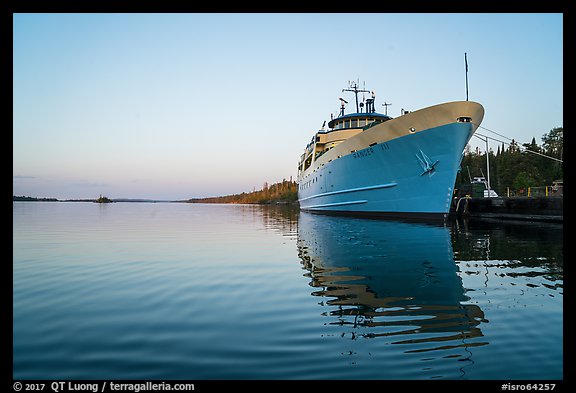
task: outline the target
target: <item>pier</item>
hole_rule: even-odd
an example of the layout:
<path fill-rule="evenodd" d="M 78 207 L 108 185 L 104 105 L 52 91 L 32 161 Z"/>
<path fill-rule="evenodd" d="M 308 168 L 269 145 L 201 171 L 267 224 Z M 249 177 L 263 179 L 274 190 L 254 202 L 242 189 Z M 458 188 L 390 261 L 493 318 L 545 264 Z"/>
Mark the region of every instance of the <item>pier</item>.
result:
<path fill-rule="evenodd" d="M 563 196 L 553 196 L 551 197 L 463 197 L 455 199 L 451 209 L 450 214 L 456 216 L 520 220 L 537 221 L 563 222 Z"/>

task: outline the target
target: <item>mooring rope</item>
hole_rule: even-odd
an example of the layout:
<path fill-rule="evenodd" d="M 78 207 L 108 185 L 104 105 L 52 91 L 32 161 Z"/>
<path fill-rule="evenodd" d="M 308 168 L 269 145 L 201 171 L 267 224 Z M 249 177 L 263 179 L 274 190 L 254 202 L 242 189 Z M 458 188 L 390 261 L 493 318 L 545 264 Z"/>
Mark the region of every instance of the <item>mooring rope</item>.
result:
<path fill-rule="evenodd" d="M 563 163 L 563 160 L 553 157 L 537 152 L 527 149 L 524 147 L 517 144 L 514 140 L 496 132 L 474 123 L 472 123 L 478 127 L 485 130 L 493 133 L 509 140 L 512 143 L 506 142 L 477 132 L 473 135 L 479 137 L 480 136 L 502 143 L 512 146 L 512 145 L 517 147 L 521 149 L 526 152 L 532 153 L 543 157 Z"/>

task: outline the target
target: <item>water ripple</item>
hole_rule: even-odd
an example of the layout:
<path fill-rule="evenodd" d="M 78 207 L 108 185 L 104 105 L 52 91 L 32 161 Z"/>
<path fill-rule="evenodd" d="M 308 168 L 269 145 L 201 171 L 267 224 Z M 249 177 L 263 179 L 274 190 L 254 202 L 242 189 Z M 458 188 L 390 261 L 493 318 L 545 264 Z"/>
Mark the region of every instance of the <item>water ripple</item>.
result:
<path fill-rule="evenodd" d="M 563 268 L 561 231 L 549 229 L 544 240 L 531 230 L 462 225 L 431 225 L 309 215 L 287 207 L 208 205 L 173 203 L 117 203 L 105 206 L 89 203 L 44 203 L 22 202 L 13 204 L 13 350 L 15 379 L 512 379 L 562 379 Z"/>

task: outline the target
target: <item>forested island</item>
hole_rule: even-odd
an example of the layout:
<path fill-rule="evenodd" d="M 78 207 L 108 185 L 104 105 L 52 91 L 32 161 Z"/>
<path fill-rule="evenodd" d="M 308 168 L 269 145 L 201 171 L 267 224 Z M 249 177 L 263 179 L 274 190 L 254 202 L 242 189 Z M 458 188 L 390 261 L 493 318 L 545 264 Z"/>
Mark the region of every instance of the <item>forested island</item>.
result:
<path fill-rule="evenodd" d="M 298 199 L 297 194 L 298 186 L 295 181 L 283 179 L 284 181 L 270 185 L 268 183 L 264 183 L 262 189 L 251 192 L 246 192 L 231 195 L 202 198 L 193 198 L 184 202 L 193 203 L 221 203 L 244 204 L 297 204 Z"/>
<path fill-rule="evenodd" d="M 113 201 L 109 198 L 105 196 L 100 195 L 100 197 L 93 202 L 98 203 L 112 203 Z"/>

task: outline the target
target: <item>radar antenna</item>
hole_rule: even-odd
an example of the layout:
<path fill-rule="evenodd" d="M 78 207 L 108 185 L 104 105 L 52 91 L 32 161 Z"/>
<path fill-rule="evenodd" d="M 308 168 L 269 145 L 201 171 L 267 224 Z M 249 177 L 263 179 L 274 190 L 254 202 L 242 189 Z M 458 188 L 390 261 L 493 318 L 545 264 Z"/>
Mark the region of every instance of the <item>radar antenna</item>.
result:
<path fill-rule="evenodd" d="M 341 106 L 340 115 L 338 116 L 343 116 L 344 114 L 344 112 L 345 104 L 349 103 L 347 101 L 340 97 L 339 99 L 341 102 Z"/>
<path fill-rule="evenodd" d="M 384 102 L 382 105 L 383 106 L 385 106 L 385 113 L 387 116 L 387 107 L 393 104 Z"/>

